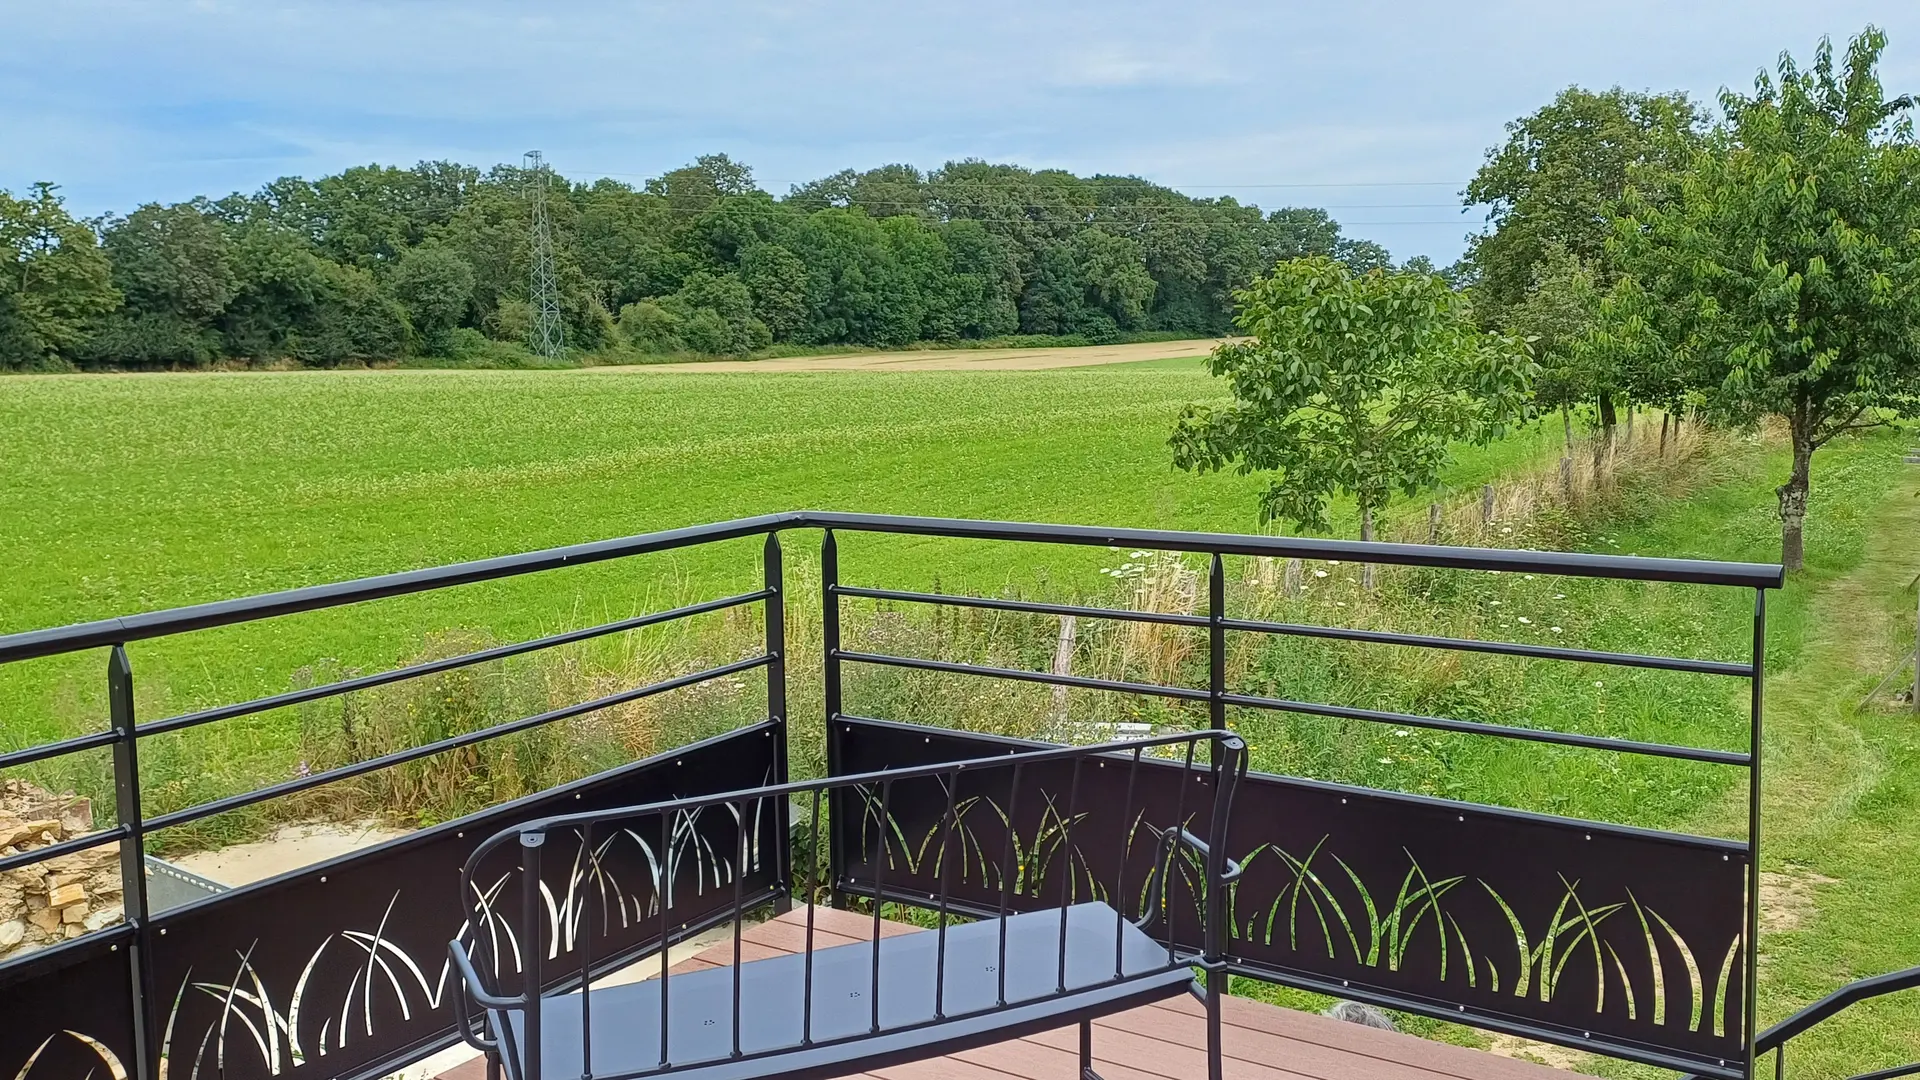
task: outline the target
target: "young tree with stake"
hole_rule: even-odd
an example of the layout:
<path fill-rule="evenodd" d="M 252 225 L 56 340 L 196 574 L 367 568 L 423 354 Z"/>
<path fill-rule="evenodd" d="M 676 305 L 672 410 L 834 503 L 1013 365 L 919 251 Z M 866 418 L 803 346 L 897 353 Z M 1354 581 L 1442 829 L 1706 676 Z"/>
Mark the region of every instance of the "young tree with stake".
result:
<path fill-rule="evenodd" d="M 1615 249 L 1641 286 L 1685 317 L 1663 334 L 1670 354 L 1694 366 L 1714 412 L 1741 422 L 1772 414 L 1785 420 L 1792 441 L 1792 472 L 1778 490 L 1783 565 L 1801 568 L 1813 455 L 1842 434 L 1920 412 L 1920 158 L 1907 113 L 1912 98 L 1884 99 L 1876 69 L 1887 38 L 1871 27 L 1852 41 L 1838 71 L 1830 44 L 1823 41 L 1810 71 L 1783 56 L 1776 81 L 1762 73 L 1751 97 L 1724 93 L 1725 121 L 1670 194 L 1657 205 L 1629 197 L 1630 214 L 1618 222 Z"/>
<path fill-rule="evenodd" d="M 1240 473 L 1276 473 L 1259 502 L 1260 521 L 1285 520 L 1306 531 L 1328 531 L 1327 502 L 1338 493 L 1356 500 L 1362 540 L 1373 540 L 1376 518 L 1396 492 L 1411 497 L 1437 484 L 1452 441 L 1487 441 L 1524 415 L 1535 367 L 1519 339 L 1480 331 L 1461 296 L 1433 273 L 1372 271 L 1358 276 L 1330 257 L 1286 261 L 1236 295 L 1240 310 L 1235 323 L 1251 340 L 1220 345 L 1209 358 L 1212 373 L 1227 380 L 1234 402 L 1223 407 L 1187 406 L 1170 441 L 1177 466 L 1203 472 L 1233 465 Z M 1368 588 L 1374 580 L 1370 565 L 1362 574 Z"/>

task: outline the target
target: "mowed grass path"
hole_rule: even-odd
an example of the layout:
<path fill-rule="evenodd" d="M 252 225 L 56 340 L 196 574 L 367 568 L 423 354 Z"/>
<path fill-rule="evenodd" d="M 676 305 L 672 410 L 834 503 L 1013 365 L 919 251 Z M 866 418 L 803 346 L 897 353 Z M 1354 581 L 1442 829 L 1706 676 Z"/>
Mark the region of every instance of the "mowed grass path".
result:
<path fill-rule="evenodd" d="M 1255 478 L 1182 474 L 1171 467 L 1164 440 L 1181 405 L 1221 394 L 1196 361 L 1047 372 L 671 374 L 619 379 L 561 372 L 374 372 L 45 377 L 0 379 L 0 632 L 10 632 L 787 509 L 806 508 L 1246 531 L 1254 527 Z M 417 651 L 429 630 L 478 627 L 506 638 L 548 632 L 757 583 L 757 544 L 581 568 L 140 645 L 132 649 L 143 716 L 285 689 L 294 669 L 322 658 L 381 668 Z M 1015 548 L 861 537 L 845 546 L 847 579 L 958 583 L 981 588 L 1033 584 L 1037 562 Z M 92 725 L 98 713 L 101 656 L 0 668 L 0 746 Z M 1538 429 L 1487 448 L 1463 448 L 1451 480 L 1466 487 L 1551 451 L 1553 432 Z M 1049 557 L 1051 571 L 1082 566 L 1090 583 L 1104 551 Z"/>

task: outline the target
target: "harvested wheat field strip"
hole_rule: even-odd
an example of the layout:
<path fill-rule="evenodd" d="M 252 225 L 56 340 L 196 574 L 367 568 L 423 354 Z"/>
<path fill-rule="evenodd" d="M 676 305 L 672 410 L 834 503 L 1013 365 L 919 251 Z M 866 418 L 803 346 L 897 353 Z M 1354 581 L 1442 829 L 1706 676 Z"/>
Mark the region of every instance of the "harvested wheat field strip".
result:
<path fill-rule="evenodd" d="M 1204 356 L 1219 344 L 1219 339 L 1192 339 L 1175 341 L 1068 347 L 981 349 L 913 350 L 816 356 L 775 357 L 761 360 L 635 365 L 584 368 L 580 371 L 603 373 L 675 372 L 681 373 L 833 371 L 1036 371 Z"/>

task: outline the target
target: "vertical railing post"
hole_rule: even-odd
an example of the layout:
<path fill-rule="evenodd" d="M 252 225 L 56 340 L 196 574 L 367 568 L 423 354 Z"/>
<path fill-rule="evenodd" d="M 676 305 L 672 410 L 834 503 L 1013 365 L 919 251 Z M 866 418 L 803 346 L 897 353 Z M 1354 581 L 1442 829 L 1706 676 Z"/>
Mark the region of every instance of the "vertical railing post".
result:
<path fill-rule="evenodd" d="M 837 776 L 842 774 L 839 750 L 840 737 L 834 726 L 841 716 L 842 704 L 837 542 L 832 529 L 824 530 L 821 552 L 825 738 L 828 776 Z M 845 877 L 845 857 L 840 845 L 834 842 L 836 837 L 851 836 L 851 819 L 846 816 L 847 792 L 834 787 L 828 794 L 829 834 L 828 874 L 830 903 L 836 908 L 846 907 L 846 897 L 841 887 Z"/>
<path fill-rule="evenodd" d="M 1755 588 L 1751 672 L 1748 835 L 1747 916 L 1744 934 L 1744 1006 L 1743 1041 L 1746 1047 L 1745 1074 L 1750 1079 L 1756 1076 L 1757 1002 L 1757 954 L 1759 927 L 1763 714 L 1766 613 L 1766 592 L 1764 588 Z"/>
<path fill-rule="evenodd" d="M 764 602 L 765 620 L 765 651 L 769 659 L 767 667 L 767 696 L 768 718 L 774 724 L 772 735 L 775 740 L 773 784 L 786 784 L 789 779 L 789 733 L 786 676 L 786 646 L 783 556 L 777 532 L 769 532 L 763 550 L 764 587 L 768 594 Z M 792 908 L 793 875 L 791 861 L 791 818 L 789 801 L 781 797 L 774 809 L 773 872 L 775 876 L 775 914 L 784 913 Z M 756 849 L 768 838 L 757 835 L 754 839 Z"/>
<path fill-rule="evenodd" d="M 1212 556 L 1209 577 L 1209 652 L 1210 668 L 1209 691 L 1209 725 L 1216 730 L 1226 730 L 1226 711 L 1225 594 L 1225 574 L 1223 557 L 1216 553 Z"/>
<path fill-rule="evenodd" d="M 155 1034 L 152 940 L 145 874 L 145 833 L 138 761 L 138 737 L 130 663 L 123 644 L 112 648 L 108 666 L 108 698 L 110 726 L 116 738 L 113 744 L 116 820 L 125 833 L 119 843 L 124 920 L 134 930 L 129 952 L 129 988 L 134 1019 L 135 1080 L 151 1080 L 158 1068 L 158 1040 Z"/>
<path fill-rule="evenodd" d="M 1214 553 L 1211 560 L 1209 578 L 1209 724 L 1215 730 L 1226 730 L 1226 632 L 1224 622 L 1226 615 L 1226 580 L 1222 554 Z M 1214 983 L 1221 983 L 1223 994 L 1225 977 L 1209 975 L 1209 994 Z"/>
<path fill-rule="evenodd" d="M 541 853 L 545 833 L 529 831 L 519 834 L 522 881 L 522 927 L 519 944 L 522 954 L 524 1012 L 520 1080 L 539 1080 L 542 1052 L 541 1031 L 542 981 L 541 970 L 544 952 L 541 946 L 541 925 L 544 907 L 540 891 Z M 662 951 L 667 951 L 663 940 Z"/>

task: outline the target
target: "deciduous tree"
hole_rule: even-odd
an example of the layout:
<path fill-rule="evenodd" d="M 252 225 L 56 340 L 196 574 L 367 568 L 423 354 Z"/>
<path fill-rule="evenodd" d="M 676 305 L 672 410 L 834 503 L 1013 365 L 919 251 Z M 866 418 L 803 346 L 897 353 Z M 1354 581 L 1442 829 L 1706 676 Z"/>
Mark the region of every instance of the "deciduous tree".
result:
<path fill-rule="evenodd" d="M 116 307 L 120 297 L 112 285 L 110 263 L 97 244 L 93 230 L 71 218 L 52 183 L 37 183 L 23 200 L 0 189 L 0 280 L 0 371 L 57 367 L 69 363 L 88 333 L 89 323 Z"/>
<path fill-rule="evenodd" d="M 1772 414 L 1785 420 L 1792 441 L 1792 472 L 1778 490 L 1783 564 L 1798 569 L 1804 560 L 1804 528 L 1814 453 L 1843 433 L 1920 411 L 1920 156 L 1908 115 L 1911 98 L 1886 99 L 1876 69 L 1887 38 L 1871 27 L 1852 41 L 1839 65 L 1825 40 L 1808 71 L 1783 55 L 1775 78 L 1762 73 L 1751 96 L 1723 93 L 1725 121 L 1664 201 L 1636 200 L 1617 232 L 1619 256 L 1650 295 L 1687 314 L 1666 329 L 1666 343 L 1674 355 L 1697 368 L 1717 411 L 1740 420 Z"/>
<path fill-rule="evenodd" d="M 1328 531 L 1328 500 L 1338 493 L 1354 498 L 1363 540 L 1372 540 L 1376 518 L 1396 492 L 1410 496 L 1436 485 L 1453 441 L 1489 439 L 1524 415 L 1534 368 L 1523 343 L 1478 329 L 1462 296 L 1433 274 L 1376 271 L 1356 276 L 1342 262 L 1326 256 L 1288 261 L 1239 294 L 1238 327 L 1250 340 L 1222 344 L 1210 355 L 1210 370 L 1226 381 L 1234 401 L 1224 407 L 1188 406 L 1170 439 L 1176 466 L 1198 472 L 1232 467 L 1242 474 L 1274 474 L 1258 503 L 1261 523 L 1282 519 L 1306 531 Z"/>

